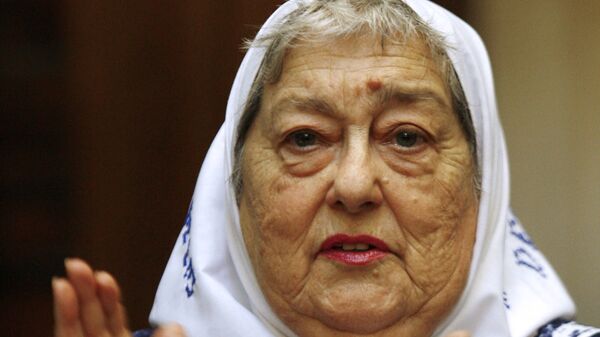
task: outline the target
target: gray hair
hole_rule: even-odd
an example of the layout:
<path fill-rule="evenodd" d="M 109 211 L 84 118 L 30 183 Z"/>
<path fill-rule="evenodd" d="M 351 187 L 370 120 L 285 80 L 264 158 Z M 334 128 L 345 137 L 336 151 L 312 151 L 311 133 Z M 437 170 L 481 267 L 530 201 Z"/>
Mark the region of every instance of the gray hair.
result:
<path fill-rule="evenodd" d="M 238 125 L 234 153 L 234 166 L 231 179 L 239 202 L 243 185 L 241 166 L 246 135 L 260 109 L 262 96 L 265 85 L 276 83 L 280 78 L 284 58 L 288 49 L 306 45 L 320 44 L 351 37 L 368 35 L 382 42 L 405 43 L 415 37 L 424 42 L 451 92 L 453 109 L 457 116 L 468 142 L 475 169 L 473 184 L 475 191 L 479 194 L 481 177 L 478 166 L 476 136 L 467 101 L 459 80 L 446 51 L 449 47 L 443 36 L 428 25 L 402 0 L 315 0 L 306 2 L 300 1 L 298 7 L 288 15 L 280 24 L 270 27 L 268 31 L 252 41 L 246 41 L 246 48 L 265 48 L 266 52 L 251 88 Z"/>

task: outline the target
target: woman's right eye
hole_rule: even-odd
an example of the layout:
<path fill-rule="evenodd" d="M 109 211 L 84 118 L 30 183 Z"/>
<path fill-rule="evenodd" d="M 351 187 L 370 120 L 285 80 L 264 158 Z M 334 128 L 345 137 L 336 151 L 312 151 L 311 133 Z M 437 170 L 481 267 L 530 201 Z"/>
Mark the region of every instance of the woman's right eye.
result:
<path fill-rule="evenodd" d="M 313 146 L 317 144 L 318 140 L 318 136 L 313 132 L 309 130 L 301 130 L 291 133 L 288 137 L 288 141 L 296 147 L 301 148 L 305 148 Z"/>

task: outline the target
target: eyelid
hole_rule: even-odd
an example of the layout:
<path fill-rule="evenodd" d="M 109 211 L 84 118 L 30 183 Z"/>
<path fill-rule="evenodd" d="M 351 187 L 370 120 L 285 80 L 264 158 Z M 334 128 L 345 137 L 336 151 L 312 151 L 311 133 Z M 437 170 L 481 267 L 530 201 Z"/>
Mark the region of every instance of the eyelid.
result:
<path fill-rule="evenodd" d="M 386 134 L 385 138 L 388 139 L 396 135 L 400 132 L 404 131 L 418 134 L 428 141 L 432 140 L 433 137 L 426 131 L 422 128 L 414 124 L 410 123 L 404 123 L 402 124 L 394 125 L 388 128 L 388 131 L 383 134 Z"/>

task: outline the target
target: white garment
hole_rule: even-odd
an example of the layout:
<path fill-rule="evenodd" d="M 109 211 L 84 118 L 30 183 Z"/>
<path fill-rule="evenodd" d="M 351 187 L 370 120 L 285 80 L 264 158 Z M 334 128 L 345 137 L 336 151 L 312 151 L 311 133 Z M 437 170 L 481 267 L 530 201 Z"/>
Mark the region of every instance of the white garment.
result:
<path fill-rule="evenodd" d="M 449 316 L 437 329 L 433 336 L 444 336 L 453 330 L 466 329 L 476 337 L 526 337 L 532 335 L 539 327 L 557 317 L 571 317 L 574 313 L 574 305 L 552 268 L 532 243 L 509 209 L 509 181 L 508 162 L 503 134 L 498 117 L 491 69 L 485 48 L 479 37 L 468 25 L 446 10 L 426 0 L 406 0 L 407 4 L 427 23 L 442 34 L 453 48 L 448 51 L 467 98 L 477 136 L 478 159 L 482 172 L 482 188 L 476 240 L 468 283 L 458 303 Z M 173 251 L 159 286 L 150 318 L 152 324 L 175 322 L 182 324 L 190 337 L 211 336 L 296 336 L 276 316 L 267 303 L 257 283 L 242 237 L 234 194 L 229 178 L 232 171 L 235 131 L 246 99 L 264 54 L 264 48 L 252 48 L 247 53 L 238 71 L 229 97 L 225 121 L 209 150 L 200 173 L 186 222 Z M 291 0 L 279 7 L 263 26 L 259 35 L 269 26 L 279 22 L 298 5 L 299 1 Z"/>

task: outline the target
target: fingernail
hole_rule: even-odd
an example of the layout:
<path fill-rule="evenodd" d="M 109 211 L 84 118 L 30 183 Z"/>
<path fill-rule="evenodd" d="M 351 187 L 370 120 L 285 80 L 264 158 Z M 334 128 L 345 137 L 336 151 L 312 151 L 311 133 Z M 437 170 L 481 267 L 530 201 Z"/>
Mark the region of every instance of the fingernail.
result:
<path fill-rule="evenodd" d="M 65 267 L 66 267 L 73 264 L 77 259 L 72 257 L 68 257 L 64 259 L 64 263 Z"/>
<path fill-rule="evenodd" d="M 94 275 L 95 277 L 99 282 L 106 283 L 109 278 L 110 278 L 108 273 L 104 271 L 94 271 Z"/>
<path fill-rule="evenodd" d="M 51 280 L 51 285 L 53 294 L 57 294 L 56 293 L 58 290 L 60 279 L 59 277 L 54 276 Z"/>

